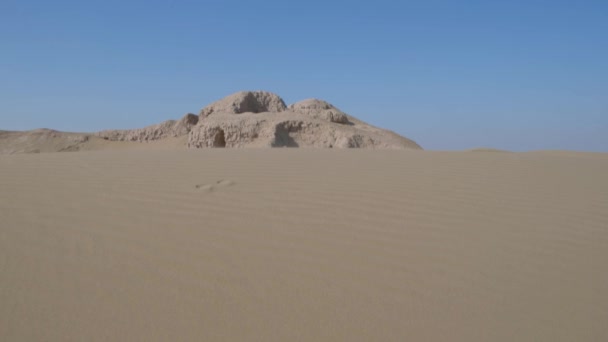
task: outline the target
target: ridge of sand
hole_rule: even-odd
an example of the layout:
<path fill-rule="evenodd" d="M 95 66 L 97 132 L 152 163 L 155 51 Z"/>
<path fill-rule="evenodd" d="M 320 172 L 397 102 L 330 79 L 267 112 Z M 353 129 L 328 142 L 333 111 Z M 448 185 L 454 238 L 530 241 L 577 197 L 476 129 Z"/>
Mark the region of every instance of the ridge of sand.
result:
<path fill-rule="evenodd" d="M 563 153 L 479 153 L 418 151 L 299 149 L 158 150 L 2 155 L 0 161 L 0 341 L 181 341 L 186 340 L 269 341 L 604 341 L 608 335 L 608 271 L 608 154 Z"/>
<path fill-rule="evenodd" d="M 503 153 L 511 153 L 511 151 L 500 149 L 485 147 L 478 147 L 480 148 L 475 148 L 466 150 L 466 151 L 471 152 L 484 152 Z"/>

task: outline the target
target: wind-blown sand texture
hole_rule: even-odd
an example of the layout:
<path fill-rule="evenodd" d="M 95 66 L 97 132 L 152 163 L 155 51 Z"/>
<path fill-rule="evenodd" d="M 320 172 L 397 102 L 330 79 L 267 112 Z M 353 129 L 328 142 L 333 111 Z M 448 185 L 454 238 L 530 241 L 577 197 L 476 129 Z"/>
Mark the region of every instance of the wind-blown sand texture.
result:
<path fill-rule="evenodd" d="M 532 341 L 608 341 L 608 155 L 562 152 L 514 153 L 287 149 L 207 150 L 121 150 L 68 153 L 0 155 L 0 341 Z"/>

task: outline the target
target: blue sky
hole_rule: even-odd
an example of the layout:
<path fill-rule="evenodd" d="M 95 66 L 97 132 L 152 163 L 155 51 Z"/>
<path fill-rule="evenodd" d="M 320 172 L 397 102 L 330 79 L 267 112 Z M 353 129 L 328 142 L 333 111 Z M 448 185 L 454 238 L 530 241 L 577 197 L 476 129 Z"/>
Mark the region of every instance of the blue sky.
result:
<path fill-rule="evenodd" d="M 513 150 L 564 149 L 608 152 L 608 1 L 599 1 L 487 1 L 383 1 L 254 1 L 53 1 L 1 0 L 0 5 L 0 130 L 22 130 L 44 127 L 70 131 L 93 131 L 112 128 L 135 128 L 182 116 L 226 95 L 241 90 L 269 90 L 279 94 L 289 103 L 313 97 L 327 100 L 348 113 L 377 126 L 388 128 L 413 139 L 427 149 L 463 149 L 484 146 Z"/>

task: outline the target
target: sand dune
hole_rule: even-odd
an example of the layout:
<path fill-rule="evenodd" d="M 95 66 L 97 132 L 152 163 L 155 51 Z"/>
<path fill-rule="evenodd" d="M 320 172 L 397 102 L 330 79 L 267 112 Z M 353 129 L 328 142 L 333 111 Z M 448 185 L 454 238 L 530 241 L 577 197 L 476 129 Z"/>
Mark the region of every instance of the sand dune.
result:
<path fill-rule="evenodd" d="M 507 153 L 511 151 L 493 148 L 485 147 L 479 147 L 481 148 L 476 148 L 467 150 L 467 151 L 472 152 L 490 152 L 503 153 Z"/>
<path fill-rule="evenodd" d="M 579 153 L 469 153 L 459 152 L 280 149 L 228 150 L 157 150 L 154 144 L 140 144 L 142 149 L 68 153 L 0 155 L 0 341 L 408 341 L 608 341 L 608 171 L 608 155 Z"/>

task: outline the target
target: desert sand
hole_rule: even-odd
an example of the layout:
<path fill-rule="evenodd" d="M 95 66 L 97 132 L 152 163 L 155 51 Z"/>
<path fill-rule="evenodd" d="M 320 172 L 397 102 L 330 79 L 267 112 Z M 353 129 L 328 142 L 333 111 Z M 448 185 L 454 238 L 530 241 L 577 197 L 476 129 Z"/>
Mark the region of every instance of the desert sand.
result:
<path fill-rule="evenodd" d="M 185 140 L 133 145 L 92 137 L 83 144 L 103 151 L 0 155 L 0 341 L 607 341 L 608 333 L 608 155 L 560 151 L 521 153 L 465 152 L 439 152 L 411 150 L 267 149 L 184 149 Z"/>

